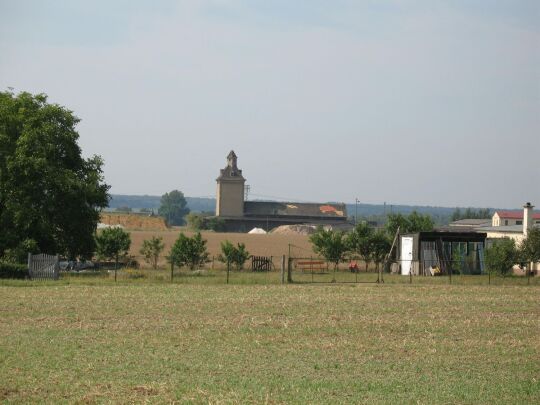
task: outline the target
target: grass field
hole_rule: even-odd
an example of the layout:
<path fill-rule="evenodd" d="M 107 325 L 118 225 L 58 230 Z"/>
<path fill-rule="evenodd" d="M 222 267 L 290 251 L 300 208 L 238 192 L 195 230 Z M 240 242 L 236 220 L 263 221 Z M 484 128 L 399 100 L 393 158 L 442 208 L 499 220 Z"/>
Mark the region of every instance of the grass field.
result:
<path fill-rule="evenodd" d="M 174 283 L 117 283 L 101 279 L 73 278 L 56 282 L 3 282 L 0 291 L 3 301 L 0 323 L 0 400 L 9 403 L 45 402 L 50 403 L 127 403 L 140 402 L 169 403 L 538 403 L 540 399 L 540 311 L 538 286 L 406 285 L 387 284 L 383 285 L 214 285 Z"/>

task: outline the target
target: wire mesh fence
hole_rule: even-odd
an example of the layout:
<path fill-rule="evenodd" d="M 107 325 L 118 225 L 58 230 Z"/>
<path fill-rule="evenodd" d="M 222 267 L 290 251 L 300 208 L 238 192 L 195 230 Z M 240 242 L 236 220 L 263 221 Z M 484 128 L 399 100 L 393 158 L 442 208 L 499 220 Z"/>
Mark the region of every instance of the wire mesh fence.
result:
<path fill-rule="evenodd" d="M 490 284 L 498 285 L 505 284 L 517 285 L 524 284 L 540 284 L 540 277 L 534 277 L 534 273 L 518 269 L 509 269 L 505 275 L 491 272 L 483 264 L 477 268 L 464 264 L 462 260 L 454 260 L 442 261 L 437 263 L 411 260 L 392 260 L 385 263 L 376 263 L 353 259 L 342 261 L 336 264 L 327 261 L 319 257 L 293 257 L 288 260 L 288 268 L 291 281 L 295 283 L 381 283 L 404 284 L 469 284 L 473 285 Z"/>
<path fill-rule="evenodd" d="M 274 256 L 252 256 L 240 267 L 229 264 L 215 257 L 210 256 L 206 262 L 193 268 L 172 266 L 167 261 L 165 257 L 161 257 L 156 268 L 145 262 L 142 257 L 132 256 L 127 259 L 118 263 L 112 262 L 96 262 L 91 266 L 81 269 L 76 266 L 65 267 L 61 274 L 65 278 L 86 278 L 95 277 L 105 280 L 120 282 L 128 282 L 133 281 L 142 282 L 146 281 L 153 282 L 175 282 L 195 284 L 277 284 L 285 281 L 284 276 L 286 268 L 285 256 L 278 257 Z"/>
<path fill-rule="evenodd" d="M 505 275 L 491 273 L 483 266 L 477 271 L 471 271 L 471 267 L 464 267 L 462 261 L 450 261 L 435 263 L 430 263 L 412 260 L 394 260 L 384 263 L 367 262 L 354 258 L 342 261 L 336 264 L 316 256 L 291 257 L 287 256 L 254 256 L 249 258 L 241 269 L 210 256 L 207 262 L 193 269 L 186 267 L 179 268 L 175 266 L 171 268 L 165 257 L 161 256 L 156 269 L 144 261 L 144 257 L 134 256 L 119 264 L 112 262 L 98 262 L 81 266 L 61 269 L 61 278 L 79 278 L 96 277 L 103 280 L 121 282 L 149 282 L 199 284 L 270 284 L 291 283 L 302 284 L 351 283 L 426 284 L 501 285 L 540 285 L 540 277 L 532 277 L 531 273 L 522 271 L 519 276 L 510 271 Z"/>

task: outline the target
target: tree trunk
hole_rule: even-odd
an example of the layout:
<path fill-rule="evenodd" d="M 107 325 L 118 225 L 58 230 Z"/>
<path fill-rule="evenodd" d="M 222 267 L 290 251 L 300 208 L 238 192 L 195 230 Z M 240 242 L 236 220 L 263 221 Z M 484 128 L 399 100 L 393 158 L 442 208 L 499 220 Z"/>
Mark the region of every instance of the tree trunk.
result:
<path fill-rule="evenodd" d="M 118 255 L 116 255 L 115 258 L 115 274 L 114 272 L 115 278 L 115 282 L 117 281 L 117 277 L 118 261 Z"/>

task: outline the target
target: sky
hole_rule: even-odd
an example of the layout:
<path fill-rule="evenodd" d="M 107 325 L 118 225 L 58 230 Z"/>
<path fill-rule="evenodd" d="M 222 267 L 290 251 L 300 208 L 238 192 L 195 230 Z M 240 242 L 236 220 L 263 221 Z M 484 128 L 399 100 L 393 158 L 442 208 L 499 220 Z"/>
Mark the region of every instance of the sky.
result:
<path fill-rule="evenodd" d="M 405 0 L 383 1 L 323 0 L 77 1 L 0 0 L 0 89 L 48 94 L 49 101 L 68 107 L 81 119 L 78 130 L 84 156 L 101 155 L 105 161 L 104 172 L 112 193 L 160 195 L 177 188 L 189 196 L 215 196 L 216 179 L 231 148 L 238 154 L 238 164 L 251 187 L 250 199 L 267 198 L 295 201 L 332 201 L 422 205 L 520 208 L 527 200 L 540 207 L 540 1 L 502 0 Z"/>

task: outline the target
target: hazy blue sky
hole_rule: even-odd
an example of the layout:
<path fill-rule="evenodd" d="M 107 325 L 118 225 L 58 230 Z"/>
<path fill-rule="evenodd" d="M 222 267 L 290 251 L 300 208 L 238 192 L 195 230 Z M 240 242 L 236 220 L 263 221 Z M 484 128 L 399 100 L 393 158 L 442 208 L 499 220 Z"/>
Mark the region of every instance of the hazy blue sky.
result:
<path fill-rule="evenodd" d="M 105 175 L 113 193 L 160 195 L 177 187 L 190 197 L 215 195 L 215 180 L 230 149 L 234 149 L 254 196 L 276 196 L 294 200 L 380 203 L 461 206 L 519 207 L 528 200 L 540 207 L 540 1 L 411 0 L 381 1 L 218 0 L 196 1 L 0 1 L 0 89 L 48 93 L 49 99 L 73 109 L 82 120 L 79 130 L 84 155 L 101 154 L 105 160 Z"/>

